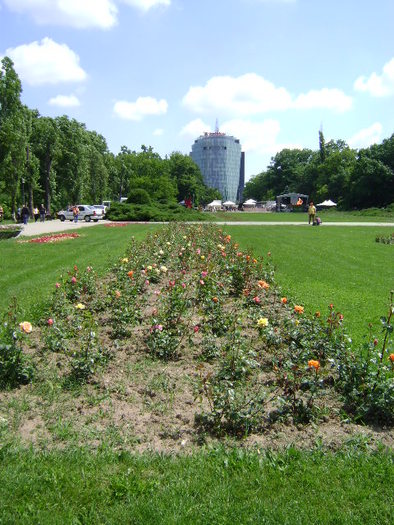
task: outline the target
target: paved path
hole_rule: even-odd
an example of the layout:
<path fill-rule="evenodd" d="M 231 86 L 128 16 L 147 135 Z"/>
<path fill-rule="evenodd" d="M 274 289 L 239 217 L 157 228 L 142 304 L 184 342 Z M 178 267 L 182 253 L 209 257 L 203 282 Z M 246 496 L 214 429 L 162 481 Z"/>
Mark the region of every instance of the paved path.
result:
<path fill-rule="evenodd" d="M 26 236 L 37 236 L 47 234 L 62 232 L 66 232 L 82 228 L 95 226 L 98 224 L 108 223 L 109 221 L 102 220 L 97 223 L 93 222 L 78 221 L 78 223 L 76 223 L 69 221 L 62 222 L 58 219 L 42 222 L 30 222 L 26 225 L 22 225 L 22 230 L 21 235 Z"/>
<path fill-rule="evenodd" d="M 102 220 L 97 223 L 80 221 L 76 223 L 69 221 L 62 222 L 57 219 L 51 221 L 47 221 L 43 223 L 39 222 L 30 222 L 24 226 L 21 235 L 26 236 L 36 236 L 51 233 L 66 232 L 77 229 L 88 227 L 93 227 L 97 225 L 109 224 L 111 221 Z M 243 226 L 288 226 L 313 227 L 304 222 L 288 221 L 284 222 L 274 221 L 223 221 L 214 223 L 220 225 Z M 391 227 L 394 231 L 394 223 L 370 222 L 326 222 L 321 225 L 322 227 L 335 226 L 343 226 L 352 227 L 356 226 L 375 227 Z M 137 222 L 129 224 L 154 224 L 145 222 Z"/>

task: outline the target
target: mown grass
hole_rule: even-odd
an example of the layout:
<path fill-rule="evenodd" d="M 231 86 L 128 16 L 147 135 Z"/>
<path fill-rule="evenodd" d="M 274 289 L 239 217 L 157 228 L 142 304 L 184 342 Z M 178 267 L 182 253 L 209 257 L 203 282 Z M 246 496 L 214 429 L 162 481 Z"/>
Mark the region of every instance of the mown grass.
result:
<path fill-rule="evenodd" d="M 382 228 L 368 227 L 302 228 L 295 226 L 265 226 L 226 226 L 226 231 L 232 234 L 240 243 L 241 247 L 253 247 L 254 252 L 265 257 L 269 251 L 276 270 L 275 276 L 285 295 L 289 295 L 294 302 L 305 305 L 305 310 L 312 315 L 319 310 L 323 316 L 328 313 L 328 305 L 332 303 L 336 309 L 344 314 L 344 322 L 347 333 L 358 342 L 368 333 L 368 323 L 372 323 L 374 332 L 378 333 L 380 326 L 380 316 L 386 315 L 389 303 L 390 290 L 394 289 L 394 255 L 393 246 L 375 242 L 376 236 L 382 234 Z"/>
<path fill-rule="evenodd" d="M 96 452 L 68 447 L 66 441 L 64 451 L 36 452 L 32 449 L 14 448 L 15 444 L 7 442 L 7 430 L 0 419 L 0 523 L 83 524 L 119 523 L 208 524 L 214 523 L 325 524 L 391 524 L 394 520 L 391 489 L 394 479 L 394 454 L 386 451 L 371 452 L 362 437 L 335 454 L 320 448 L 310 452 L 290 449 L 281 453 L 245 452 L 241 449 L 205 451 L 186 456 L 152 454 L 136 455 L 114 450 L 103 441 Z M 393 247 L 376 243 L 375 236 L 383 231 L 378 228 L 347 228 L 248 227 L 225 227 L 239 243 L 266 257 L 269 250 L 276 269 L 276 279 L 295 302 L 303 303 L 310 314 L 319 309 L 324 313 L 331 302 L 344 313 L 348 331 L 357 337 L 366 332 L 366 324 L 385 312 L 389 290 L 394 287 Z M 1 241 L 0 288 L 4 308 L 12 295 L 16 295 L 28 313 L 35 314 L 38 306 L 50 292 L 60 273 L 76 264 L 80 266 L 92 265 L 102 275 L 112 260 L 123 254 L 131 234 L 141 240 L 156 225 L 138 225 L 121 228 L 92 227 L 80 231 L 81 238 L 56 244 L 18 244 L 16 240 Z"/>
<path fill-rule="evenodd" d="M 0 248 L 1 252 L 0 265 L 0 292 L 3 311 L 14 295 L 20 304 L 26 312 L 34 313 L 38 305 L 45 302 L 61 273 L 70 269 L 75 265 L 83 268 L 90 265 L 100 274 L 105 273 L 108 265 L 123 253 L 132 235 L 141 242 L 148 231 L 160 226 L 157 225 L 131 225 L 123 227 L 107 227 L 102 225 L 89 228 L 84 228 L 76 231 L 80 234 L 80 238 L 53 243 L 40 244 L 18 241 L 28 241 L 29 237 L 1 241 Z"/>
<path fill-rule="evenodd" d="M 143 524 L 261 524 L 391 524 L 393 519 L 392 486 L 394 481 L 393 454 L 388 452 L 368 453 L 355 449 L 345 450 L 336 454 L 321 451 L 301 452 L 291 448 L 282 454 L 216 450 L 187 456 L 135 455 L 107 450 L 102 450 L 95 454 L 74 449 L 63 452 L 35 453 L 31 450 L 16 451 L 2 451 L 2 468 L 0 472 L 0 522 L 24 524 L 118 524 L 122 523 Z"/>
<path fill-rule="evenodd" d="M 207 213 L 210 220 L 227 222 L 225 221 L 260 222 L 303 222 L 308 223 L 308 214 L 303 212 L 285 213 L 270 213 L 246 211 L 244 212 L 223 212 Z M 366 211 L 343 212 L 335 210 L 318 210 L 317 215 L 321 218 L 322 223 L 329 222 L 371 222 L 394 223 L 394 212 L 382 210 L 375 210 L 375 213 Z"/>
<path fill-rule="evenodd" d="M 244 247 L 252 248 L 256 254 L 266 256 L 269 250 L 276 270 L 276 278 L 284 293 L 296 302 L 304 305 L 309 313 L 320 311 L 323 315 L 328 312 L 330 302 L 345 315 L 345 324 L 348 334 L 358 341 L 368 332 L 368 323 L 373 323 L 375 332 L 379 329 L 379 317 L 386 314 L 390 289 L 394 289 L 394 261 L 393 246 L 375 242 L 376 236 L 388 233 L 385 228 L 369 227 L 301 228 L 296 226 L 226 226 L 226 230 Z M 26 312 L 33 314 L 49 295 L 61 273 L 76 265 L 82 267 L 90 265 L 100 274 L 104 273 L 111 262 L 123 254 L 132 235 L 142 242 L 147 232 L 160 225 L 147 224 L 113 228 L 101 226 L 79 230 L 80 238 L 52 244 L 19 243 L 14 239 L 1 242 L 0 275 L 0 291 L 2 299 L 2 311 L 6 308 L 12 296 L 16 296 L 20 304 Z"/>

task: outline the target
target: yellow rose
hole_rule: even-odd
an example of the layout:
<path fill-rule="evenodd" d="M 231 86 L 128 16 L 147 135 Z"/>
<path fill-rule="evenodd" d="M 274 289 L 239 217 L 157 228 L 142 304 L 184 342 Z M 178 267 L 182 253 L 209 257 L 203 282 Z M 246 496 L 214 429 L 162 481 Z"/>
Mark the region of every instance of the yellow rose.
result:
<path fill-rule="evenodd" d="M 267 327 L 269 323 L 268 318 L 261 318 L 259 319 L 258 319 L 257 323 L 258 327 Z"/>
<path fill-rule="evenodd" d="M 84 304 L 80 303 L 79 303 L 75 305 L 75 308 L 82 310 L 86 308 L 86 306 Z"/>
<path fill-rule="evenodd" d="M 32 332 L 32 325 L 30 322 L 24 321 L 26 322 L 21 322 L 19 325 L 21 331 L 28 334 Z"/>

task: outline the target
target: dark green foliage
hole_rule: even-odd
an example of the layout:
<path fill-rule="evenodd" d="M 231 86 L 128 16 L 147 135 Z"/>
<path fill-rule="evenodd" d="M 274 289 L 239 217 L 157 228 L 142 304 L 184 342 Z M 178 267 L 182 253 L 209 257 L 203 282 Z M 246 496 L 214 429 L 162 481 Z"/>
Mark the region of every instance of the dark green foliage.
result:
<path fill-rule="evenodd" d="M 292 149 L 284 149 L 275 155 L 266 170 L 252 178 L 245 186 L 244 198 L 252 197 L 258 200 L 266 200 L 273 199 L 281 193 L 296 192 L 307 194 L 316 202 L 329 198 L 337 202 L 341 209 L 359 209 L 373 207 L 385 207 L 394 201 L 394 135 L 384 140 L 382 144 L 369 147 L 358 152 L 348 147 L 344 140 L 325 142 L 323 133 L 319 132 L 319 151 Z"/>
<path fill-rule="evenodd" d="M 18 236 L 21 232 L 21 226 L 10 225 L 8 226 L 0 226 L 0 240 L 3 240 L 11 238 Z"/>
<path fill-rule="evenodd" d="M 33 368 L 23 350 L 23 346 L 24 334 L 19 325 L 21 321 L 21 312 L 15 298 L 11 303 L 7 312 L 2 316 L 0 328 L 0 388 L 11 388 L 19 385 L 28 383 L 33 377 Z"/>
<path fill-rule="evenodd" d="M 141 205 L 122 203 L 114 203 L 111 207 L 107 214 L 108 219 L 115 221 L 149 221 L 156 222 L 202 220 L 206 220 L 207 219 L 206 215 L 191 209 L 187 209 L 182 206 L 175 204 L 171 204 L 167 205 L 163 204 L 150 205 Z"/>
<path fill-rule="evenodd" d="M 147 191 L 142 188 L 134 188 L 136 189 L 131 189 L 128 195 L 127 203 L 129 204 L 150 205 L 151 203 L 151 199 Z"/>

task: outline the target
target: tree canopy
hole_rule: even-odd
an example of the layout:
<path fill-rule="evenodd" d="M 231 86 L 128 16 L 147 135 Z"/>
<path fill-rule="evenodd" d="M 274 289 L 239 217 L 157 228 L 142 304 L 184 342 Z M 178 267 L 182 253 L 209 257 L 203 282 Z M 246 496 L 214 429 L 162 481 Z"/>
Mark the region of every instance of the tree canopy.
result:
<path fill-rule="evenodd" d="M 383 207 L 394 202 L 394 134 L 383 142 L 358 151 L 349 147 L 343 140 L 325 142 L 323 132 L 319 131 L 319 150 L 314 151 L 309 149 L 284 149 L 271 158 L 271 162 L 267 169 L 254 177 L 245 185 L 244 197 L 259 200 L 271 200 L 281 193 L 292 192 L 308 194 L 311 199 L 318 202 L 329 198 L 335 201 L 344 209 L 348 209 L 372 207 Z"/>
<path fill-rule="evenodd" d="M 105 138 L 96 132 L 88 130 L 84 124 L 65 115 L 54 118 L 43 116 L 21 103 L 22 84 L 9 57 L 3 57 L 0 69 L 0 203 L 8 213 L 14 213 L 17 207 L 26 202 L 31 209 L 42 202 L 50 213 L 68 204 L 83 203 L 98 203 L 104 200 L 119 200 L 123 197 L 137 199 L 146 194 L 151 202 L 171 204 L 188 199 L 197 206 L 222 197 L 217 190 L 206 186 L 199 168 L 189 156 L 176 151 L 163 158 L 150 146 L 142 145 L 139 152 L 122 145 L 118 154 L 110 152 Z M 357 208 L 390 204 L 394 199 L 394 135 L 380 143 L 358 151 L 350 148 L 343 140 L 325 142 L 323 132 L 319 131 L 319 150 L 301 149 L 283 149 L 272 158 L 269 166 L 245 185 L 244 199 L 252 197 L 258 200 L 268 200 L 285 191 L 305 193 L 318 200 L 328 198 L 338 201 L 345 208 Z"/>

